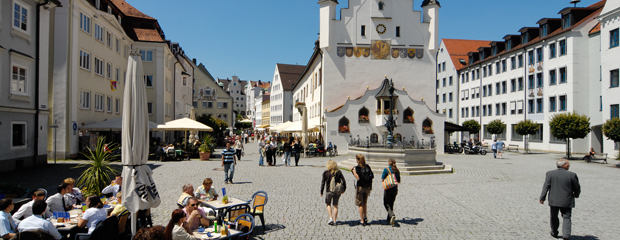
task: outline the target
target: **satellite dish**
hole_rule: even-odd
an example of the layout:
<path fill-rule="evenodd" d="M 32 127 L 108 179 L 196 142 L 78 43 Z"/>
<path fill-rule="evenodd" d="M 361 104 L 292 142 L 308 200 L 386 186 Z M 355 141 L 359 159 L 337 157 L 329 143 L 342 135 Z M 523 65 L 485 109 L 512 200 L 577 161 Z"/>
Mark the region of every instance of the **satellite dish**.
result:
<path fill-rule="evenodd" d="M 574 4 L 575 8 L 577 3 L 581 2 L 581 0 L 571 0 L 570 3 L 573 4 Z"/>

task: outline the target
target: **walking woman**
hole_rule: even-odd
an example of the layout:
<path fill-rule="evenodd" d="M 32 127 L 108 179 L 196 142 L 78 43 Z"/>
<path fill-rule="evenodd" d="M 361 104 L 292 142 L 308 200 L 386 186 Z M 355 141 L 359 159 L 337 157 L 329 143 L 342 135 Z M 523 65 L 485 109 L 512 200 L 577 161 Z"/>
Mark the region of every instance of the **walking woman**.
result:
<path fill-rule="evenodd" d="M 237 160 L 241 161 L 241 157 L 242 153 L 244 150 L 243 142 L 241 136 L 237 136 L 233 147 L 235 149 L 235 153 L 237 157 Z"/>
<path fill-rule="evenodd" d="M 265 143 L 261 136 L 258 140 L 259 154 L 259 166 L 264 166 L 265 148 Z"/>
<path fill-rule="evenodd" d="M 322 175 L 321 190 L 321 196 L 322 198 L 324 189 L 326 193 L 325 202 L 327 206 L 327 211 L 330 217 L 327 225 L 336 225 L 338 212 L 338 202 L 341 195 L 346 189 L 346 181 L 341 171 L 338 169 L 337 164 L 334 160 L 329 160 L 326 165 L 327 169 Z M 340 193 L 335 189 L 338 183 L 342 184 L 342 189 Z"/>
<path fill-rule="evenodd" d="M 175 209 L 172 213 L 171 219 L 170 219 L 168 224 L 164 232 L 164 240 L 191 240 L 195 239 L 193 235 L 186 222 L 186 214 L 180 209 Z"/>
<path fill-rule="evenodd" d="M 374 176 L 370 167 L 365 163 L 365 157 L 361 154 L 356 154 L 356 160 L 358 165 L 351 168 L 352 173 L 357 181 L 356 190 L 356 194 L 355 205 L 359 207 L 360 219 L 360 224 L 364 226 L 369 225 L 367 215 L 367 200 L 372 189 L 372 180 Z"/>
<path fill-rule="evenodd" d="M 285 163 L 286 167 L 290 167 L 290 160 L 292 152 L 293 144 L 289 137 L 288 141 L 287 139 L 283 139 L 283 144 L 282 146 Z"/>
<path fill-rule="evenodd" d="M 303 148 L 299 141 L 299 138 L 297 137 L 295 137 L 295 139 L 293 143 L 293 153 L 295 160 L 295 166 L 298 166 L 299 158 L 300 160 L 300 155 L 303 150 Z"/>
<path fill-rule="evenodd" d="M 265 147 L 264 149 L 267 162 L 268 167 L 269 166 L 272 166 L 273 164 L 272 160 L 274 152 L 273 149 L 273 145 L 271 144 L 271 140 L 266 140 L 265 143 Z"/>
<path fill-rule="evenodd" d="M 391 157 L 388 162 L 388 167 L 384 169 L 381 179 L 382 181 L 392 174 L 394 175 L 397 185 L 384 191 L 384 196 L 383 200 L 384 202 L 384 206 L 388 212 L 387 221 L 393 226 L 395 223 L 394 204 L 396 197 L 398 193 L 398 185 L 401 181 L 400 177 L 400 173 L 396 165 L 396 161 Z"/>

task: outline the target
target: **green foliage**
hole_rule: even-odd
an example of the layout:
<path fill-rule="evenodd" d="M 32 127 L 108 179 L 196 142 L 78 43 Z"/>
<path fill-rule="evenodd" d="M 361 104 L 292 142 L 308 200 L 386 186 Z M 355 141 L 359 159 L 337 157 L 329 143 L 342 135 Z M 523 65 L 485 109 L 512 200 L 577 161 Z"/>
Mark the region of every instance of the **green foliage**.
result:
<path fill-rule="evenodd" d="M 471 119 L 473 120 L 468 120 L 462 123 L 463 127 L 470 129 L 470 133 L 478 133 L 480 130 L 481 126 L 478 122 L 478 121 Z"/>
<path fill-rule="evenodd" d="M 250 122 L 236 122 L 235 124 L 235 128 L 238 129 L 245 129 L 250 128 L 252 127 L 252 123 Z"/>
<path fill-rule="evenodd" d="M 237 114 L 236 117 L 236 121 L 240 121 L 243 120 L 243 116 L 239 114 Z"/>
<path fill-rule="evenodd" d="M 540 127 L 539 125 L 535 123 L 528 119 L 529 120 L 523 120 L 517 123 L 516 127 L 515 125 L 515 130 L 518 134 L 522 135 L 526 135 L 535 134 L 537 133 Z"/>
<path fill-rule="evenodd" d="M 488 123 L 487 128 L 486 126 L 486 131 L 492 134 L 500 134 L 504 132 L 506 127 L 506 123 L 505 125 L 499 118 Z"/>
<path fill-rule="evenodd" d="M 602 129 L 603 134 L 609 139 L 614 140 L 612 141 L 616 142 L 620 141 L 620 119 L 618 118 L 613 118 L 608 120 L 603 124 Z M 615 157 L 616 160 L 620 159 L 620 149 L 618 153 Z"/>
<path fill-rule="evenodd" d="M 212 135 L 208 134 L 207 134 L 203 137 L 202 142 L 201 146 L 200 144 L 199 152 L 203 152 L 204 153 L 209 152 L 213 152 L 213 144 L 215 143 L 215 139 Z"/>
<path fill-rule="evenodd" d="M 86 196 L 93 194 L 101 196 L 101 190 L 107 186 L 112 176 L 113 178 L 117 171 L 111 167 L 109 163 L 114 156 L 112 153 L 114 150 L 118 149 L 118 145 L 110 142 L 107 147 L 108 151 L 104 150 L 105 142 L 105 137 L 98 137 L 96 148 L 93 150 L 88 147 L 88 153 L 83 154 L 89 161 L 86 163 L 80 164 L 73 168 L 80 168 L 87 167 L 78 179 L 77 184 L 82 190 L 83 194 Z"/>
<path fill-rule="evenodd" d="M 203 114 L 204 115 L 198 116 L 197 115 L 196 121 L 200 122 L 214 129 L 212 133 L 215 138 L 223 138 L 225 132 L 228 127 L 228 125 L 224 120 Z"/>
<path fill-rule="evenodd" d="M 578 138 L 582 138 L 586 137 L 591 130 L 590 125 L 590 118 L 585 115 L 581 115 L 573 112 L 574 113 L 565 113 L 555 114 L 551 119 L 549 123 L 552 135 L 560 139 Z"/>

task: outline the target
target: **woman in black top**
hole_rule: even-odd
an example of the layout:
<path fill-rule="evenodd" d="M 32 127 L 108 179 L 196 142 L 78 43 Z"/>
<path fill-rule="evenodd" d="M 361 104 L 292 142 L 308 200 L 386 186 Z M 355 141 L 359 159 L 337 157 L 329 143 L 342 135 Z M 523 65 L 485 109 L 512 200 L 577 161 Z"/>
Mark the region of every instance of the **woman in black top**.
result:
<path fill-rule="evenodd" d="M 289 167 L 290 167 L 290 160 L 292 152 L 293 144 L 290 138 L 288 139 L 284 139 L 282 149 L 283 147 L 283 153 L 285 161 L 285 165 Z"/>
<path fill-rule="evenodd" d="M 337 220 L 338 210 L 338 201 L 341 195 L 346 190 L 346 181 L 341 171 L 338 170 L 337 163 L 333 160 L 329 160 L 327 163 L 327 169 L 322 175 L 321 192 L 321 197 L 323 197 L 323 191 L 326 190 L 325 202 L 327 206 L 327 210 L 330 218 L 327 225 L 335 225 Z M 331 189 L 331 181 L 334 177 L 334 186 L 338 183 L 342 184 L 343 188 L 343 192 L 339 193 L 334 192 L 335 189 Z"/>
<path fill-rule="evenodd" d="M 395 222 L 395 215 L 393 212 L 395 199 L 398 193 L 398 185 L 384 191 L 384 206 L 388 212 L 387 221 L 393 226 Z M 394 174 L 396 183 L 400 183 L 401 179 L 400 178 L 400 173 L 396 165 L 395 159 L 391 158 L 388 162 L 388 167 L 384 169 L 382 176 L 382 181 L 388 177 L 390 173 Z"/>
<path fill-rule="evenodd" d="M 299 141 L 298 137 L 295 137 L 293 144 L 293 154 L 295 159 L 295 163 L 297 167 L 298 166 L 298 162 L 300 158 L 300 153 L 303 151 L 302 146 Z"/>

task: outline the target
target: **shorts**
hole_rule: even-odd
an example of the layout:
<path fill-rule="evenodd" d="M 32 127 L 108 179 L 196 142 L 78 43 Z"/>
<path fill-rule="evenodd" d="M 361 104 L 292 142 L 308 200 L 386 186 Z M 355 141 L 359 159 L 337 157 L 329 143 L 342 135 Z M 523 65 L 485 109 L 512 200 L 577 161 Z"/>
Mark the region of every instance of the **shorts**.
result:
<path fill-rule="evenodd" d="M 366 204 L 367 202 L 368 197 L 370 193 L 371 192 L 370 187 L 364 187 L 358 186 L 356 190 L 356 194 L 355 203 L 356 206 L 361 206 Z"/>
<path fill-rule="evenodd" d="M 338 206 L 339 199 L 341 195 L 342 194 L 338 194 L 331 192 L 327 192 L 326 195 L 325 199 L 325 203 L 329 206 L 329 205 Z"/>
<path fill-rule="evenodd" d="M 503 149 L 497 149 L 497 151 L 496 149 L 497 153 L 502 153 L 503 151 Z"/>

